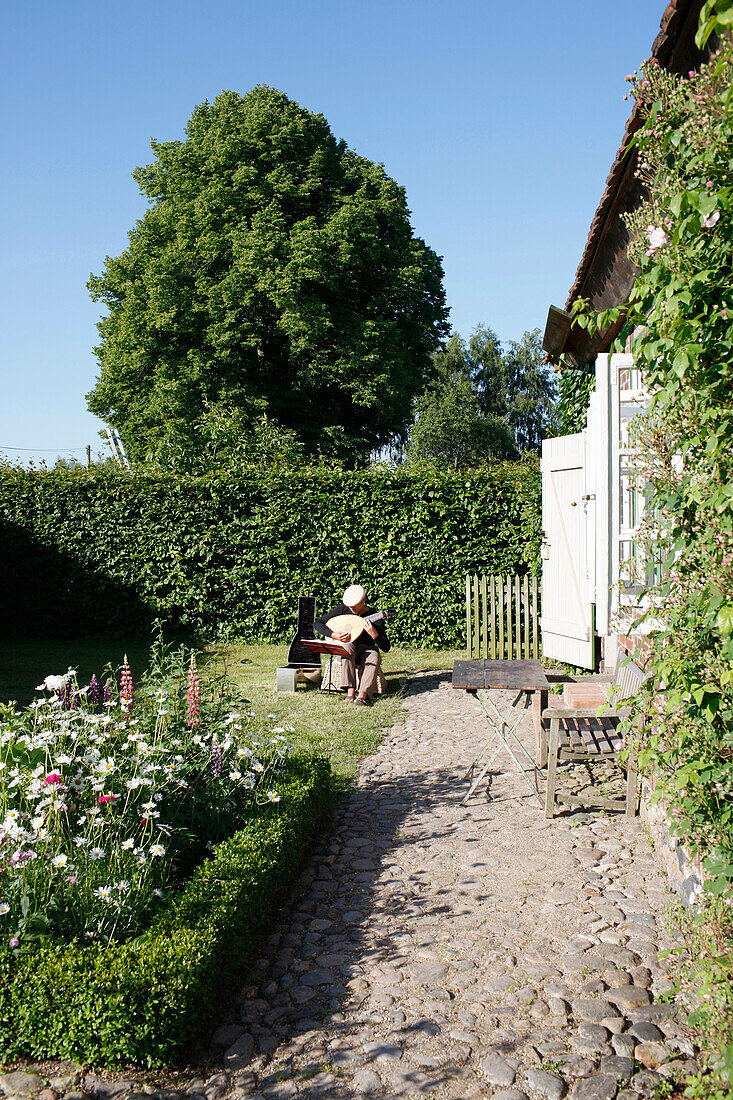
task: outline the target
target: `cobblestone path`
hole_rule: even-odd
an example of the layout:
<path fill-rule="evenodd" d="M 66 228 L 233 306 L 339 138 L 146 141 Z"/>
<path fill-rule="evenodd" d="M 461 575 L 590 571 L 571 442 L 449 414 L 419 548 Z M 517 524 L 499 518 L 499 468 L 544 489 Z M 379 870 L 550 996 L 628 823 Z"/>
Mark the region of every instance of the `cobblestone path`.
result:
<path fill-rule="evenodd" d="M 544 820 L 542 809 L 503 755 L 496 761 L 489 794 L 484 783 L 464 808 L 462 777 L 487 735 L 475 701 L 451 687 L 448 672 L 414 677 L 408 689 L 406 718 L 388 733 L 377 754 L 364 761 L 358 781 L 334 833 L 301 878 L 291 910 L 271 939 L 237 1005 L 240 1017 L 217 1029 L 213 1042 L 222 1049 L 223 1074 L 188 1085 L 213 1100 L 227 1093 L 233 1097 L 494 1097 L 498 1100 L 569 1097 L 573 1100 L 625 1100 L 650 1095 L 660 1075 L 694 1067 L 692 1044 L 672 1005 L 659 999 L 671 986 L 657 952 L 666 946 L 662 917 L 672 900 L 640 822 L 598 814 Z M 519 732 L 533 754 L 534 732 L 528 715 Z"/>

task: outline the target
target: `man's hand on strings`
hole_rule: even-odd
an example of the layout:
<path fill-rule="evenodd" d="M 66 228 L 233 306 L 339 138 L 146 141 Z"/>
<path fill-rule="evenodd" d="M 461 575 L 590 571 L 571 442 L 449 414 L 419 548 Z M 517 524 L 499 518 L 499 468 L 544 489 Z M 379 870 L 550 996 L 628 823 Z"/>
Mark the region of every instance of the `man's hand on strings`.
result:
<path fill-rule="evenodd" d="M 374 627 L 373 623 L 367 621 L 365 624 L 364 629 L 373 640 L 376 640 L 378 635 L 377 629 Z"/>

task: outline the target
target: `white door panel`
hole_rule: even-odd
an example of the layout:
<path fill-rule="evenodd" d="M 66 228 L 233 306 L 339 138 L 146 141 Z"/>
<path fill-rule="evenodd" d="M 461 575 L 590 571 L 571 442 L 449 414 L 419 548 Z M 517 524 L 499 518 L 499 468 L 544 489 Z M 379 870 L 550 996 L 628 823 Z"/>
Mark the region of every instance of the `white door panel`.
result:
<path fill-rule="evenodd" d="M 585 432 L 544 441 L 542 456 L 543 540 L 543 606 L 542 623 L 544 655 L 592 669 L 594 660 L 593 611 L 589 580 L 589 522 L 594 523 L 591 494 L 587 493 Z"/>

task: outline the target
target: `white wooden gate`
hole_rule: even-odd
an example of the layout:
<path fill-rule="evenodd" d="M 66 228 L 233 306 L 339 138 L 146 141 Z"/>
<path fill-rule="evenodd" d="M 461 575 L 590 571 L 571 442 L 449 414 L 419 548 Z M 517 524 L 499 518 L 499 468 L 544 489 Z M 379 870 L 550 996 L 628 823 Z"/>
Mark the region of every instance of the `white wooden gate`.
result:
<path fill-rule="evenodd" d="M 544 655 L 586 668 L 595 668 L 597 635 L 604 641 L 603 655 L 608 665 L 615 661 L 615 637 L 626 629 L 637 611 L 640 573 L 653 567 L 641 559 L 638 534 L 644 507 L 644 479 L 629 440 L 629 423 L 648 402 L 631 356 L 599 354 L 596 361 L 596 385 L 590 401 L 586 430 L 574 435 L 545 440 L 542 448 L 543 570 L 543 598 L 542 633 Z"/>

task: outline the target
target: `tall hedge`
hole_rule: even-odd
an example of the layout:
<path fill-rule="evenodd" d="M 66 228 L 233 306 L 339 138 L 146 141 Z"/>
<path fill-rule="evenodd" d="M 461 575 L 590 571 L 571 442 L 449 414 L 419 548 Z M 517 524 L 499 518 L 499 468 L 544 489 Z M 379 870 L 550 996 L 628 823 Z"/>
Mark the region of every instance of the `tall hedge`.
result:
<path fill-rule="evenodd" d="M 396 608 L 391 637 L 402 644 L 447 646 L 462 643 L 464 572 L 533 572 L 539 567 L 540 481 L 536 460 L 461 472 L 411 473 L 378 467 L 352 473 L 320 467 L 246 472 L 233 478 L 223 474 L 192 478 L 144 472 L 131 475 L 108 468 L 38 471 L 7 467 L 0 472 L 0 613 L 6 631 L 19 634 L 127 631 L 145 628 L 157 616 L 176 628 L 255 639 L 286 640 L 293 632 L 298 594 L 314 594 L 319 608 L 329 607 L 351 581 L 364 583 L 377 605 Z"/>

